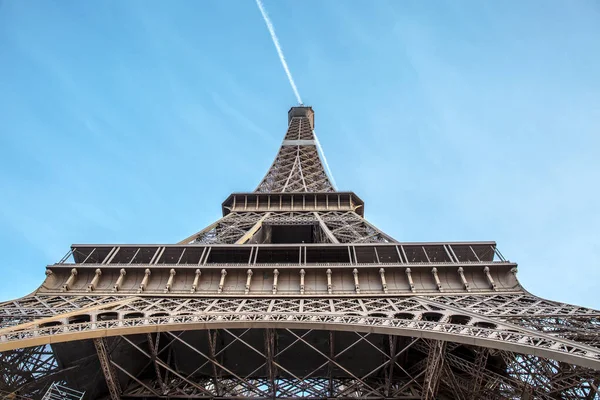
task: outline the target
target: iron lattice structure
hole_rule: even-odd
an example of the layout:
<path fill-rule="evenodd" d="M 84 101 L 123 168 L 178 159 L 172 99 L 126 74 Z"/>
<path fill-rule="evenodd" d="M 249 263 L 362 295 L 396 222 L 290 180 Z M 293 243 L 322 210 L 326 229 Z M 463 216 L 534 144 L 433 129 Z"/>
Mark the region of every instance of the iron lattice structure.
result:
<path fill-rule="evenodd" d="M 293 107 L 288 114 L 288 129 L 276 159 L 254 192 L 231 194 L 222 204 L 223 218 L 175 245 L 74 245 L 63 259 L 47 268 L 44 283 L 29 296 L 0 304 L 0 392 L 7 398 L 39 398 L 61 384 L 93 398 L 212 398 L 227 399 L 251 398 L 478 399 L 597 399 L 600 380 L 600 311 L 538 298 L 524 290 L 516 278 L 516 264 L 504 258 L 493 242 L 399 243 L 364 219 L 364 202 L 352 192 L 336 192 L 322 166 L 313 135 L 314 117 L 311 107 Z"/>

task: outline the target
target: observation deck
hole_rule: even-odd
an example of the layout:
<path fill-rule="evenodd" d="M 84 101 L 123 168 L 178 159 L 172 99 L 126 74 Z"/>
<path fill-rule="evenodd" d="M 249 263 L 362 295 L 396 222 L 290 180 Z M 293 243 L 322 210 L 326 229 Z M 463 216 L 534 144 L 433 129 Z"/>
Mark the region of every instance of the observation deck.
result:
<path fill-rule="evenodd" d="M 80 294 L 93 291 L 99 293 L 153 295 L 167 293 L 179 296 L 348 296 L 372 295 L 382 296 L 413 295 L 417 293 L 473 293 L 522 290 L 516 278 L 516 264 L 506 260 L 498 250 L 495 242 L 447 242 L 443 243 L 339 243 L 227 245 L 223 244 L 154 245 L 73 245 L 67 255 L 57 263 L 47 267 L 47 279 L 39 290 L 40 293 L 56 292 Z"/>

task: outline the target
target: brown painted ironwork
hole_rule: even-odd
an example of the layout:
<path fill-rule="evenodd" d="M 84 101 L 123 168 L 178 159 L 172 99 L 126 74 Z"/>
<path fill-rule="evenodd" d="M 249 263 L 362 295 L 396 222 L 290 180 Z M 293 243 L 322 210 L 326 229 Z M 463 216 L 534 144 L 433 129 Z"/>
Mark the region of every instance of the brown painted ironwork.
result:
<path fill-rule="evenodd" d="M 74 244 L 64 258 L 47 267 L 44 283 L 30 295 L 0 304 L 0 396 L 11 398 L 39 398 L 58 382 L 90 398 L 119 399 L 124 398 L 313 399 L 331 398 L 402 399 L 597 399 L 600 382 L 600 311 L 539 298 L 527 292 L 517 280 L 517 264 L 504 258 L 494 242 L 403 243 L 395 240 L 365 220 L 365 204 L 354 192 L 337 192 L 323 168 L 315 142 L 313 109 L 301 106 L 290 109 L 286 134 L 273 164 L 254 192 L 231 194 L 222 204 L 223 218 L 176 244 Z"/>

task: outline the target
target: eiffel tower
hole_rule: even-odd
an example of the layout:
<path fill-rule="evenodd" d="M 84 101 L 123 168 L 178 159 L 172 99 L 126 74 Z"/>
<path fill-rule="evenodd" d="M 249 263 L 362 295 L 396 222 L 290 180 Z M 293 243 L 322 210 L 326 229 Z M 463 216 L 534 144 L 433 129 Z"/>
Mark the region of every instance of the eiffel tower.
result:
<path fill-rule="evenodd" d="M 395 240 L 364 219 L 365 205 L 355 193 L 336 191 L 322 165 L 314 134 L 314 113 L 311 107 L 300 106 L 289 109 L 287 132 L 273 164 L 254 192 L 231 194 L 222 204 L 223 218 L 176 244 L 74 244 L 62 260 L 46 267 L 46 280 L 30 295 L 0 304 L 0 392 L 7 398 L 38 398 L 58 384 L 90 399 L 177 398 L 236 399 L 326 399 L 599 399 L 600 378 L 600 311 L 538 298 L 525 290 L 517 279 L 517 264 L 504 258 L 494 242 L 403 243 Z"/>

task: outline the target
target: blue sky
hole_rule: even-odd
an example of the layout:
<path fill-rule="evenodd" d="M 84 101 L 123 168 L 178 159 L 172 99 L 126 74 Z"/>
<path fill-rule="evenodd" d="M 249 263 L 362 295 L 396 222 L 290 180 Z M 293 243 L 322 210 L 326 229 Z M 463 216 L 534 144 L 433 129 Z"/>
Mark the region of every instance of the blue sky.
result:
<path fill-rule="evenodd" d="M 316 129 L 340 190 L 353 190 L 366 201 L 366 214 L 369 220 L 400 241 L 495 240 L 506 258 L 519 263 L 519 279 L 530 292 L 548 298 L 600 309 L 600 237 L 599 188 L 600 156 L 600 5 L 594 1 L 350 1 L 264 1 L 304 102 L 316 110 Z M 270 165 L 286 129 L 286 112 L 296 102 L 255 1 L 104 1 L 100 2 L 0 0 L 0 189 L 0 301 L 22 296 L 34 290 L 44 278 L 44 267 L 59 260 L 72 243 L 174 243 L 218 219 L 221 201 L 234 191 L 252 191 Z"/>

